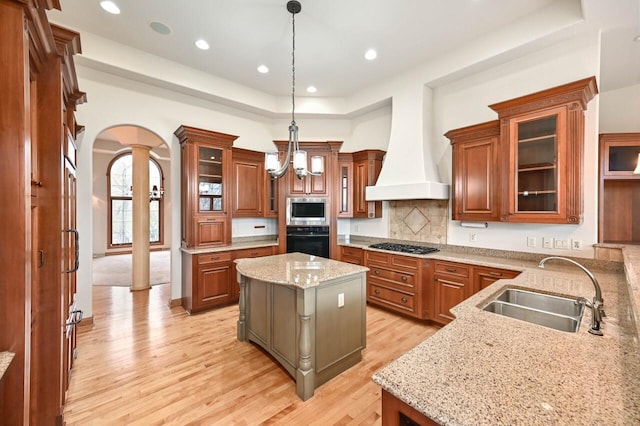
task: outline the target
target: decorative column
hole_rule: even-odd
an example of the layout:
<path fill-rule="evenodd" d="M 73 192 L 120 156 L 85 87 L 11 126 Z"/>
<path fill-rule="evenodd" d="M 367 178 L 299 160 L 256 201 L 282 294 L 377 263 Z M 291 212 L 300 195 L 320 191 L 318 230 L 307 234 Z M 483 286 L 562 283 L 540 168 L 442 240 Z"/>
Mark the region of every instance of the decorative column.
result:
<path fill-rule="evenodd" d="M 132 291 L 149 289 L 150 285 L 150 213 L 149 206 L 150 202 L 149 193 L 150 188 L 149 183 L 149 167 L 150 151 L 151 147 L 143 145 L 131 145 L 133 161 L 133 195 L 132 218 L 133 239 L 132 246 Z"/>

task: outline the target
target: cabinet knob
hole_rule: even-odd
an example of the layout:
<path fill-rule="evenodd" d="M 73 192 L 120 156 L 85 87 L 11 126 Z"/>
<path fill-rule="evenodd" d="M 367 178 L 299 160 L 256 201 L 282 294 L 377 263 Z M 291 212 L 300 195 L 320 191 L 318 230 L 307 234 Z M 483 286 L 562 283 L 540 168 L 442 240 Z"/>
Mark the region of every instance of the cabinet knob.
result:
<path fill-rule="evenodd" d="M 458 213 L 457 211 L 458 215 L 462 215 L 462 211 L 458 211 Z"/>
<path fill-rule="evenodd" d="M 407 281 L 407 277 L 405 276 L 403 276 L 402 275 L 401 280 L 406 282 Z"/>
<path fill-rule="evenodd" d="M 373 292 L 376 294 L 380 294 L 380 290 L 378 289 L 377 289 Z"/>
<path fill-rule="evenodd" d="M 380 270 L 376 270 L 373 272 L 377 275 L 380 275 L 381 273 L 381 271 Z"/>
<path fill-rule="evenodd" d="M 408 299 L 406 297 L 402 297 L 401 300 L 403 303 L 407 303 Z"/>

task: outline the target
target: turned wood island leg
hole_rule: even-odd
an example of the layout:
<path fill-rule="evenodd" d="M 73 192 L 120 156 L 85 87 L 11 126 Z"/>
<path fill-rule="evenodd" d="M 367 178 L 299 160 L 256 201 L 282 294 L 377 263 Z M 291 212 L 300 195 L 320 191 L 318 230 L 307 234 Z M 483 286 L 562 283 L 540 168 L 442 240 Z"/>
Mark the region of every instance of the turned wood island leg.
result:
<path fill-rule="evenodd" d="M 297 289 L 297 308 L 299 320 L 298 353 L 299 353 L 298 366 L 296 373 L 296 390 L 298 395 L 303 401 L 308 399 L 313 395 L 315 387 L 315 372 L 312 357 L 316 350 L 315 343 L 315 335 L 312 340 L 311 322 L 316 302 L 316 289 Z"/>
<path fill-rule="evenodd" d="M 247 278 L 239 274 L 237 277 L 240 289 L 239 302 L 239 318 L 237 322 L 237 339 L 240 341 L 246 341 L 246 284 Z"/>

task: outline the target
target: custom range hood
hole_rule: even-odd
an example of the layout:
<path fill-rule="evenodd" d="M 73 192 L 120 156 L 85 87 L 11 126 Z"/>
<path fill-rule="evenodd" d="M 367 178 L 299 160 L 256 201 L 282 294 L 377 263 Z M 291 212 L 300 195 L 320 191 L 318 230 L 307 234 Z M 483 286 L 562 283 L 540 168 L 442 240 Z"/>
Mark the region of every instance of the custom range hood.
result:
<path fill-rule="evenodd" d="M 433 158 L 431 145 L 425 135 L 431 127 L 431 90 L 427 88 L 413 90 L 406 90 L 402 93 L 396 93 L 393 97 L 391 130 L 389 144 L 380 175 L 375 185 L 366 187 L 365 197 L 367 201 L 378 201 L 424 199 L 449 199 L 449 185 L 440 181 L 437 168 Z"/>

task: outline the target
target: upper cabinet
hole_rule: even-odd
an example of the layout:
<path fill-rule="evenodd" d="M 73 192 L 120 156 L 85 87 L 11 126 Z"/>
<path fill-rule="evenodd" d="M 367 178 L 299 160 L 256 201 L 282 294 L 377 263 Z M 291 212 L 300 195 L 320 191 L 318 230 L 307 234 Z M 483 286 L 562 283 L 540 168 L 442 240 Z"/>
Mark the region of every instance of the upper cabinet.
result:
<path fill-rule="evenodd" d="M 489 106 L 499 114 L 501 130 L 502 159 L 502 168 L 507 190 L 503 194 L 501 220 L 510 222 L 578 224 L 582 222 L 583 203 L 582 189 L 584 130 L 584 113 L 588 103 L 597 93 L 595 77 L 586 79 Z"/>
<path fill-rule="evenodd" d="M 353 168 L 354 182 L 353 189 L 354 205 L 353 218 L 377 218 L 382 217 L 382 201 L 366 201 L 365 196 L 365 192 L 366 186 L 374 186 L 382 168 L 382 161 L 386 152 L 379 150 L 366 150 L 353 153 Z"/>
<path fill-rule="evenodd" d="M 332 167 L 334 156 L 337 163 L 337 151 L 343 142 L 300 142 L 300 148 L 306 151 L 308 160 L 307 169 L 311 171 L 311 156 L 322 156 L 324 167 L 324 172 L 318 175 L 308 175 L 302 179 L 298 178 L 293 170 L 289 170 L 283 178 L 286 186 L 286 196 L 311 196 L 328 197 L 334 192 L 332 187 L 334 168 Z M 275 141 L 278 151 L 286 154 L 287 150 L 288 141 Z"/>
<path fill-rule="evenodd" d="M 263 217 L 263 192 L 265 188 L 263 184 L 265 178 L 264 161 L 264 153 L 237 148 L 232 148 L 232 160 L 233 178 L 232 217 Z"/>
<path fill-rule="evenodd" d="M 349 218 L 353 217 L 353 154 L 349 153 L 339 153 L 338 160 L 338 201 L 339 199 L 337 216 L 340 218 Z"/>
<path fill-rule="evenodd" d="M 610 133 L 600 135 L 599 224 L 599 242 L 604 243 L 633 244 L 640 244 L 640 174 L 632 173 L 638 166 L 640 151 L 640 133 Z"/>
<path fill-rule="evenodd" d="M 499 120 L 484 123 L 450 131 L 444 135 L 451 140 L 453 160 L 452 175 L 452 220 L 498 221 L 500 217 L 500 195 L 501 187 L 500 183 L 499 152 L 500 129 Z"/>
<path fill-rule="evenodd" d="M 174 133 L 179 139 L 181 147 L 181 233 L 183 246 L 193 248 L 226 245 L 231 243 L 231 224 L 229 210 L 231 201 L 232 155 L 231 148 L 236 136 L 184 126 L 180 126 Z"/>
<path fill-rule="evenodd" d="M 454 220 L 470 220 L 533 223 L 578 224 L 582 222 L 583 205 L 582 177 L 583 173 L 584 113 L 588 103 L 597 93 L 595 77 L 592 77 L 489 106 L 499 114 L 499 121 L 486 123 L 450 131 L 446 135 L 453 145 L 453 206 L 452 215 Z"/>

